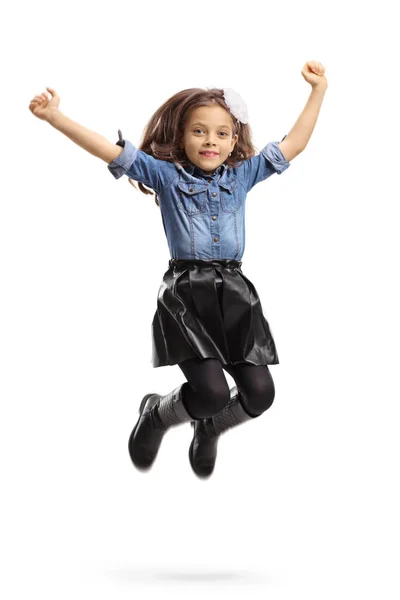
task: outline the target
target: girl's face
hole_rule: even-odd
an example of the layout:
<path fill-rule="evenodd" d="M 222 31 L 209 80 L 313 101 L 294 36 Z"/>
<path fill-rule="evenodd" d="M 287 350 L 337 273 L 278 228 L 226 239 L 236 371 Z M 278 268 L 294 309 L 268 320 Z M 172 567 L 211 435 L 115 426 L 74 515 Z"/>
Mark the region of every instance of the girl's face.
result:
<path fill-rule="evenodd" d="M 193 109 L 187 120 L 180 147 L 184 149 L 187 156 L 190 161 L 201 169 L 207 174 L 211 174 L 225 161 L 229 154 L 233 149 L 238 139 L 237 135 L 233 136 L 233 122 L 229 113 L 219 105 L 214 105 L 210 106 L 204 106 Z M 209 156 L 203 153 L 208 150 L 214 154 Z"/>

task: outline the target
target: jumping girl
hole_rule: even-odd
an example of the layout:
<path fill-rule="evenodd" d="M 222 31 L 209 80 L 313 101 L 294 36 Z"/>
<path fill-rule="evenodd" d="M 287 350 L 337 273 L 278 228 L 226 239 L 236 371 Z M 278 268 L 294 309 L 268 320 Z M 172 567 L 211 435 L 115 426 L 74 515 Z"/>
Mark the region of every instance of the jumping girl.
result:
<path fill-rule="evenodd" d="M 35 116 L 49 123 L 87 151 L 105 161 L 111 174 L 117 179 L 124 175 L 145 194 L 155 193 L 155 202 L 160 211 L 170 253 L 169 267 L 164 274 L 158 293 L 156 309 L 152 324 L 152 367 L 178 364 L 187 380 L 166 395 L 147 393 L 140 403 L 138 420 L 129 438 L 128 446 L 131 460 L 138 469 L 146 471 L 152 466 L 165 433 L 171 426 L 190 421 L 194 430 L 189 452 L 190 466 L 199 477 L 207 478 L 214 470 L 219 436 L 228 429 L 259 416 L 272 405 L 276 393 L 268 365 L 279 364 L 276 347 L 256 289 L 241 269 L 245 243 L 245 203 L 247 193 L 258 183 L 276 173 L 281 174 L 306 146 L 313 131 L 327 86 L 324 67 L 318 61 L 308 61 L 300 72 L 312 88 L 307 104 L 289 133 L 279 142 L 270 142 L 257 154 L 252 142 L 246 104 L 233 89 L 186 89 L 175 94 L 158 109 L 148 122 L 141 145 L 137 148 L 119 132 L 119 141 L 114 144 L 70 119 L 59 110 L 60 98 L 53 88 L 33 98 L 28 108 Z M 236 385 L 230 390 L 223 370 L 232 376 Z"/>

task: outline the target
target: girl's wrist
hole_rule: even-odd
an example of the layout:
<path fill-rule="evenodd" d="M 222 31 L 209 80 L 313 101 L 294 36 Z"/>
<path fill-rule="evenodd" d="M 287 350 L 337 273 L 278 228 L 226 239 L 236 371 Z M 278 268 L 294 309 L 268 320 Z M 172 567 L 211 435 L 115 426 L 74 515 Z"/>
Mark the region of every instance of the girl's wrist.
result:
<path fill-rule="evenodd" d="M 61 113 L 61 112 L 58 107 L 53 107 L 48 109 L 48 114 L 45 120 L 49 123 L 49 124 L 54 125 L 54 123 L 57 118 Z"/>
<path fill-rule="evenodd" d="M 320 82 L 312 86 L 312 90 L 314 91 L 314 90 L 322 92 L 325 92 L 327 88 L 327 83 L 325 82 Z"/>

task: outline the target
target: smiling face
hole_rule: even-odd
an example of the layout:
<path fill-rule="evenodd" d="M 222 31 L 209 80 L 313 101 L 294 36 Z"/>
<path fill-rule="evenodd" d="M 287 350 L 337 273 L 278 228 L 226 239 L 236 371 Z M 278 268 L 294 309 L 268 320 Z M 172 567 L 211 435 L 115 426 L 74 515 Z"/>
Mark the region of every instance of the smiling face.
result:
<path fill-rule="evenodd" d="M 182 140 L 180 147 L 184 148 L 186 155 L 191 162 L 200 168 L 207 174 L 211 174 L 225 161 L 237 142 L 238 136 L 233 134 L 233 129 L 234 125 L 230 114 L 218 104 L 208 106 L 199 107 L 191 111 L 186 123 Z M 208 151 L 215 153 L 211 156 L 203 154 Z"/>

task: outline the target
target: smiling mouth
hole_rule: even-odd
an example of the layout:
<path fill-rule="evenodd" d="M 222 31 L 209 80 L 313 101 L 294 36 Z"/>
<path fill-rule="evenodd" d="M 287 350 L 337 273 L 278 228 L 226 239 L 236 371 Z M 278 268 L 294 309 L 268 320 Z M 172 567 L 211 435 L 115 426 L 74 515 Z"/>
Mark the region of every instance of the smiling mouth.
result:
<path fill-rule="evenodd" d="M 218 153 L 208 152 L 201 152 L 199 153 L 203 156 L 210 157 L 218 156 Z"/>

